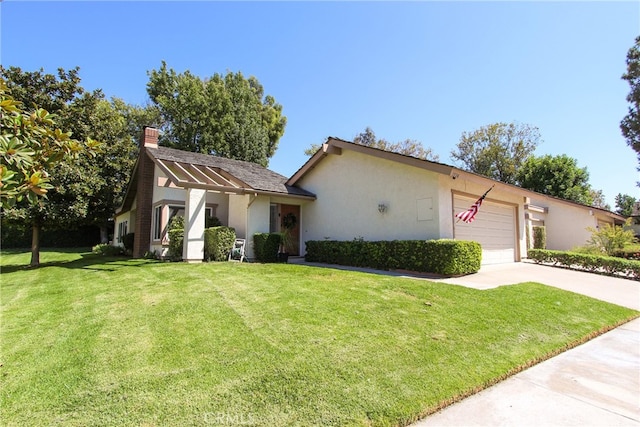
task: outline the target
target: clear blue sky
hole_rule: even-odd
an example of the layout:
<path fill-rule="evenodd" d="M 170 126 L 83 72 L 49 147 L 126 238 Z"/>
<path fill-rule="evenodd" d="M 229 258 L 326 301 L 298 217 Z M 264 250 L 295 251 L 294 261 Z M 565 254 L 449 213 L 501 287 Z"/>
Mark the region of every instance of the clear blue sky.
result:
<path fill-rule="evenodd" d="M 463 133 L 497 121 L 527 123 L 538 127 L 544 140 L 535 154 L 566 154 L 577 159 L 579 167 L 588 167 L 591 186 L 602 191 L 613 209 L 615 194 L 624 193 L 640 198 L 636 156 L 620 134 L 619 123 L 627 111 L 628 84 L 620 78 L 625 71 L 626 53 L 640 33 L 640 2 L 279 2 L 33 2 L 4 0 L 1 4 L 1 65 L 54 73 L 59 66 L 68 69 L 78 66 L 85 89 L 102 88 L 106 95 L 118 97 L 131 104 L 144 104 L 148 99 L 146 92 L 147 72 L 160 66 L 162 60 L 178 72 L 189 70 L 202 78 L 232 70 L 255 76 L 283 107 L 289 123 L 269 168 L 289 177 L 306 161 L 304 149 L 331 136 L 350 140 L 369 125 L 378 136 L 394 142 L 408 138 L 419 140 L 439 155 L 442 163 L 455 164 L 449 155 Z"/>

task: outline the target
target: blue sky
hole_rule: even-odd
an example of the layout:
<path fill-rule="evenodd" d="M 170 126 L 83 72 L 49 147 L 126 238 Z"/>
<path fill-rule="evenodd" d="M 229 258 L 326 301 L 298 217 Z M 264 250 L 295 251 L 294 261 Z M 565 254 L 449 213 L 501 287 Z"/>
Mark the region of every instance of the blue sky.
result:
<path fill-rule="evenodd" d="M 624 193 L 640 198 L 636 156 L 620 134 L 619 122 L 627 112 L 629 85 L 619 77 L 625 72 L 626 53 L 640 33 L 640 2 L 326 2 L 79 2 L 39 2 L 6 0 L 0 4 L 1 65 L 54 73 L 59 66 L 68 69 L 78 66 L 85 89 L 102 88 L 108 97 L 115 96 L 135 105 L 147 103 L 147 72 L 160 66 L 162 60 L 178 72 L 189 70 L 202 78 L 232 70 L 255 76 L 283 107 L 289 123 L 269 168 L 289 177 L 306 161 L 304 149 L 333 135 L 348 140 L 369 126 L 381 137 L 393 142 L 409 138 L 418 140 L 438 154 L 442 163 L 455 164 L 450 156 L 462 134 L 494 122 L 518 122 L 538 126 L 543 139 L 535 154 L 566 154 L 577 159 L 579 167 L 588 167 L 591 186 L 602 191 L 613 209 L 615 194 Z"/>

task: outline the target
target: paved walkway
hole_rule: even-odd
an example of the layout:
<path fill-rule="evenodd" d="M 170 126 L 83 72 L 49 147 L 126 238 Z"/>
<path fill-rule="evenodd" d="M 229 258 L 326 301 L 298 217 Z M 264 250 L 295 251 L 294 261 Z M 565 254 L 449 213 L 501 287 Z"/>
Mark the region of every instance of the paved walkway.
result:
<path fill-rule="evenodd" d="M 636 319 L 586 343 L 541 363 L 416 423 L 412 427 L 451 426 L 640 426 L 640 319 Z M 527 262 L 484 266 L 479 273 L 458 278 L 438 279 L 428 278 L 434 281 L 483 289 L 529 281 L 534 281 L 638 310 L 640 310 L 640 282 L 535 264 Z M 364 271 L 401 276 L 402 273 L 358 269 Z"/>
<path fill-rule="evenodd" d="M 622 426 L 640 426 L 640 318 L 537 365 L 416 423 L 414 427 L 443 426 Z M 640 310 L 640 282 L 523 262 L 519 263 L 484 266 L 479 273 L 459 278 L 441 279 L 437 281 L 483 289 L 526 281 L 534 281 L 638 310 Z"/>

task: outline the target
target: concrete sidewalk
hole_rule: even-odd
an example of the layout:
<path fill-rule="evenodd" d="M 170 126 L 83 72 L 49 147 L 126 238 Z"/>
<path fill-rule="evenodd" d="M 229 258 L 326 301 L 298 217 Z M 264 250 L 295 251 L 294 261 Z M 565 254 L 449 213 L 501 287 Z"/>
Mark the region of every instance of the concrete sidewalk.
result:
<path fill-rule="evenodd" d="M 416 423 L 413 427 L 445 426 L 640 426 L 640 319 L 636 319 L 588 342 L 554 357 Z M 519 263 L 484 266 L 479 273 L 459 278 L 439 279 L 435 281 L 485 289 L 503 285 L 531 281 L 542 283 L 627 307 L 640 310 L 640 282 L 523 262 Z"/>

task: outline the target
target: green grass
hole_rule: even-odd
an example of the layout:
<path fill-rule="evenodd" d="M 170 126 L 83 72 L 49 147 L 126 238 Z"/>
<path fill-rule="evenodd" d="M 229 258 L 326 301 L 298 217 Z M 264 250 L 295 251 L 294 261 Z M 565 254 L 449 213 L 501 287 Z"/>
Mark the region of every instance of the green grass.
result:
<path fill-rule="evenodd" d="M 638 312 L 534 283 L 527 283 L 483 291 L 425 281 L 296 265 L 220 263 L 194 265 L 101 257 L 86 253 L 42 252 L 40 269 L 25 269 L 29 254 L 2 252 L 1 294 L 0 419 L 7 426 L 52 425 L 78 426 L 289 425 L 403 425 L 546 357 L 635 316 Z"/>

